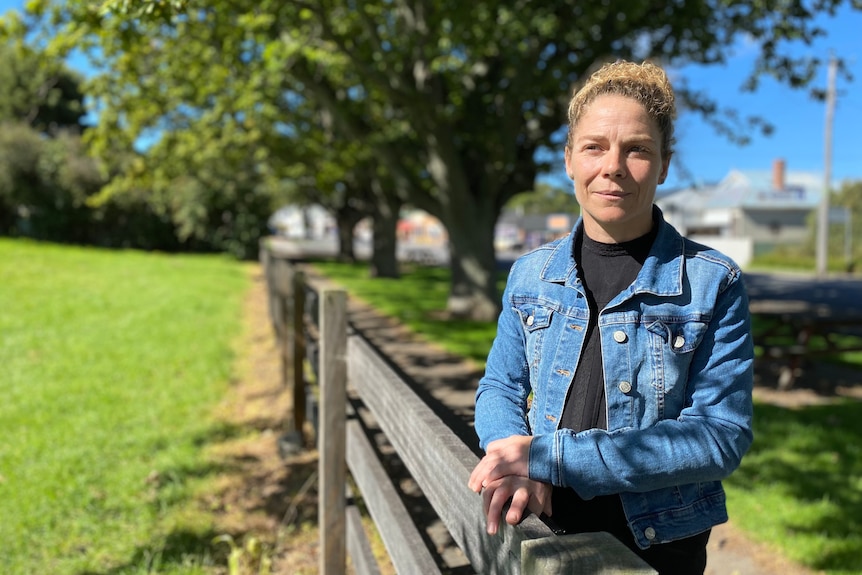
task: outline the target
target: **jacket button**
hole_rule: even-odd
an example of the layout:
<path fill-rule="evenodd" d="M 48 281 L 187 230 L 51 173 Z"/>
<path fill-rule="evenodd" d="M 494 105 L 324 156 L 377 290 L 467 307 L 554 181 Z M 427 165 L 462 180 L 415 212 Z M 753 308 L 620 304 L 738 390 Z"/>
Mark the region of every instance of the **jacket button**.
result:
<path fill-rule="evenodd" d="M 682 348 L 685 343 L 685 338 L 681 335 L 679 335 L 674 339 L 673 346 L 676 349 Z"/>
<path fill-rule="evenodd" d="M 621 343 L 625 342 L 627 339 L 627 337 L 624 331 L 619 330 L 614 332 L 613 337 L 616 342 Z"/>
<path fill-rule="evenodd" d="M 532 326 L 534 323 L 534 316 L 530 315 L 527 319 L 526 322 L 528 326 Z"/>
<path fill-rule="evenodd" d="M 644 535 L 646 539 L 651 541 L 655 539 L 656 535 L 655 529 L 651 527 L 647 527 L 644 531 Z"/>
<path fill-rule="evenodd" d="M 626 381 L 623 381 L 619 383 L 618 387 L 621 392 L 625 394 L 627 394 L 632 390 L 632 386 L 630 382 Z"/>

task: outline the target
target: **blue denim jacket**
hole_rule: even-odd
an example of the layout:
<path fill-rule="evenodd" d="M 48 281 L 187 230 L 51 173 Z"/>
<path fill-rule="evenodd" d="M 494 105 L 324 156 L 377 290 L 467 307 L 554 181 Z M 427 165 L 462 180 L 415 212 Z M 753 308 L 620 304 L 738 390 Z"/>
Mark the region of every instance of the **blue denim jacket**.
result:
<path fill-rule="evenodd" d="M 753 348 L 747 297 L 739 268 L 723 254 L 684 238 L 659 216 L 659 230 L 653 246 L 635 281 L 599 312 L 598 329 L 600 333 L 607 409 L 608 430 L 592 429 L 579 433 L 559 428 L 565 400 L 577 366 L 590 313 L 573 256 L 572 234 L 520 257 L 510 270 L 497 332 L 476 396 L 475 427 L 484 450 L 491 441 L 515 435 L 533 435 L 528 472 L 532 479 L 572 488 L 584 499 L 618 493 L 637 544 L 643 548 L 697 534 L 727 520 L 724 490 L 719 482 L 736 469 L 752 441 Z"/>

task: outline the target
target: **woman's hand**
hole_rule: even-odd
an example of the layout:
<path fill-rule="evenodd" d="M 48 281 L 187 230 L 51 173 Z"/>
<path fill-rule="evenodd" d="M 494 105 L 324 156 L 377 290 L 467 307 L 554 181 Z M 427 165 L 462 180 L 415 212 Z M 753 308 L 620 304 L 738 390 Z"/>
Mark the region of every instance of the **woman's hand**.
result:
<path fill-rule="evenodd" d="M 497 533 L 504 506 L 511 499 L 511 504 L 505 514 L 505 521 L 511 525 L 516 525 L 521 519 L 526 508 L 537 515 L 544 513 L 550 517 L 552 510 L 551 502 L 552 494 L 552 485 L 536 481 L 523 477 L 511 475 L 491 482 L 482 490 L 483 506 L 486 517 L 486 529 L 488 534 L 493 535 Z"/>
<path fill-rule="evenodd" d="M 482 488 L 499 479 L 508 476 L 529 477 L 529 454 L 532 436 L 510 436 L 510 437 L 489 443 L 486 454 L 472 472 L 468 485 L 474 492 L 480 493 Z"/>
<path fill-rule="evenodd" d="M 526 508 L 536 514 L 551 515 L 551 485 L 529 479 L 529 451 L 532 440 L 532 436 L 513 436 L 489 443 L 485 455 L 473 471 L 467 485 L 475 492 L 482 493 L 487 532 L 494 535 L 497 531 L 504 507 L 511 499 L 511 504 L 505 515 L 506 522 L 515 526 L 521 519 Z"/>

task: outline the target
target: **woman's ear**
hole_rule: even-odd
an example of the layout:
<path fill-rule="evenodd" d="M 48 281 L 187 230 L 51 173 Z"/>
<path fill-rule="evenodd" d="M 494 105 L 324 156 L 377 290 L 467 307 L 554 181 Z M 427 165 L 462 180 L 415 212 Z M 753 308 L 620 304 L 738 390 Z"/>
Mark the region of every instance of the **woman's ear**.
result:
<path fill-rule="evenodd" d="M 574 176 L 573 171 L 571 165 L 571 149 L 567 144 L 564 149 L 565 166 L 567 175 L 570 179 L 574 180 Z"/>
<path fill-rule="evenodd" d="M 662 170 L 659 175 L 658 182 L 659 185 L 664 183 L 668 175 L 669 171 L 669 166 L 672 154 L 668 154 L 665 158 L 662 159 Z"/>

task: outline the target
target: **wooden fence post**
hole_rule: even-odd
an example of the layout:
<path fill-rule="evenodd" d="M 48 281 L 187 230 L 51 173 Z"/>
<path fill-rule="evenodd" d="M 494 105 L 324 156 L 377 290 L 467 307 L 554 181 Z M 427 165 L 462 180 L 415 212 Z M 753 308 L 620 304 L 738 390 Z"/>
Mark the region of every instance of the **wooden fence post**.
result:
<path fill-rule="evenodd" d="M 272 325 L 275 329 L 277 323 L 276 306 L 276 300 L 277 296 L 273 276 L 273 257 L 271 253 L 271 248 L 265 240 L 260 240 L 259 259 L 262 270 L 264 280 L 267 287 L 268 313 Z"/>
<path fill-rule="evenodd" d="M 319 497 L 318 516 L 320 531 L 320 574 L 325 575 L 344 575 L 346 568 L 346 505 L 345 494 L 346 472 L 346 398 L 347 376 L 346 360 L 347 348 L 347 315 L 346 292 L 339 290 L 323 290 L 320 300 L 319 316 L 320 334 L 320 379 L 319 383 L 321 396 L 319 446 Z"/>
<path fill-rule="evenodd" d="M 306 418 L 306 392 L 304 366 L 305 354 L 305 329 L 304 324 L 305 292 L 306 288 L 304 272 L 295 269 L 292 284 L 292 326 L 288 327 L 292 334 L 292 343 L 293 383 L 292 387 L 293 403 L 293 429 L 298 435 L 301 447 L 304 442 L 304 429 Z"/>

